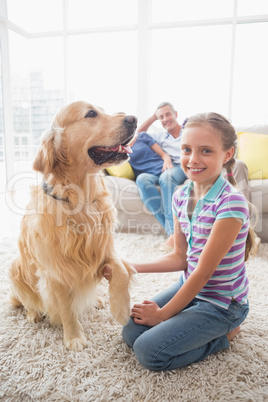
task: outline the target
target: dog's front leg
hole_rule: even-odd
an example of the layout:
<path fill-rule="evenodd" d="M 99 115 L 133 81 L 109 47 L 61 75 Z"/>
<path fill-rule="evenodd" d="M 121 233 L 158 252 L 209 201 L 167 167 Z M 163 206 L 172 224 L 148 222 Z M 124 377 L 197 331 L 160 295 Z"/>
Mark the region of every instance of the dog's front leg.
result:
<path fill-rule="evenodd" d="M 58 309 L 63 327 L 64 337 L 64 343 L 67 348 L 74 351 L 81 351 L 84 347 L 86 343 L 86 338 L 83 331 L 82 326 L 78 319 L 76 311 L 74 309 L 71 296 L 65 292 L 67 292 L 66 288 L 57 284 L 57 285 L 54 289 L 54 293 L 56 298 L 57 304 Z"/>
<path fill-rule="evenodd" d="M 111 261 L 102 268 L 102 275 L 109 280 L 110 309 L 111 312 L 115 318 L 121 325 L 125 325 L 128 321 L 130 316 L 130 304 L 129 285 L 131 277 L 133 271 L 127 263 L 118 260 L 116 261 Z"/>

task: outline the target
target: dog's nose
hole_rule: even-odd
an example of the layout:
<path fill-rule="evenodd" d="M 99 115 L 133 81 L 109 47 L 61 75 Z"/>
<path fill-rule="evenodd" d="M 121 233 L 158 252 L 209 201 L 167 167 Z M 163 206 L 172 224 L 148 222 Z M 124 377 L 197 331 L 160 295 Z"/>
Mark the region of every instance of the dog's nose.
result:
<path fill-rule="evenodd" d="M 125 117 L 124 121 L 128 124 L 134 126 L 132 125 L 136 126 L 137 124 L 137 118 L 135 116 L 129 115 Z"/>

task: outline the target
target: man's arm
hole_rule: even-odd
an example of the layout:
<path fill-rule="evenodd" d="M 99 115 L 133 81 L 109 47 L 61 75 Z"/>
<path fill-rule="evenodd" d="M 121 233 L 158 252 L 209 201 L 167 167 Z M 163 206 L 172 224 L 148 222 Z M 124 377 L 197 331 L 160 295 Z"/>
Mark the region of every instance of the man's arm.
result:
<path fill-rule="evenodd" d="M 158 143 L 154 143 L 151 147 L 155 153 L 157 153 L 163 160 L 164 161 L 162 171 L 165 171 L 166 169 L 170 169 L 174 167 L 171 160 L 171 157 L 165 152 L 163 150 L 159 145 Z"/>
<path fill-rule="evenodd" d="M 143 131 L 147 132 L 147 131 L 152 124 L 157 120 L 158 120 L 158 119 L 155 113 L 150 117 L 142 124 L 138 127 L 137 132 L 138 133 Z"/>

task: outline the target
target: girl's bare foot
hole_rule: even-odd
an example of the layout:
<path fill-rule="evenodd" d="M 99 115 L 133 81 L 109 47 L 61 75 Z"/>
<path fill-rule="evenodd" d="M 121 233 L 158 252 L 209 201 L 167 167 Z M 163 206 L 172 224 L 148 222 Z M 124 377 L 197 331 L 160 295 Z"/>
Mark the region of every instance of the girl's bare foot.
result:
<path fill-rule="evenodd" d="M 239 325 L 238 327 L 237 327 L 228 333 L 227 336 L 228 341 L 230 341 L 240 332 L 241 328 Z"/>

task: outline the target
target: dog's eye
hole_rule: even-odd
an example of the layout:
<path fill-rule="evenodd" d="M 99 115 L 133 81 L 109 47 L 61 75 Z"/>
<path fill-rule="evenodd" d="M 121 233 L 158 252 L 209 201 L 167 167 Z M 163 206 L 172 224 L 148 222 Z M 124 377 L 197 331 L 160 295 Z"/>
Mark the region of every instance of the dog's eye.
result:
<path fill-rule="evenodd" d="M 97 116 L 97 113 L 93 110 L 89 110 L 87 114 L 86 113 L 85 118 L 93 118 Z"/>

